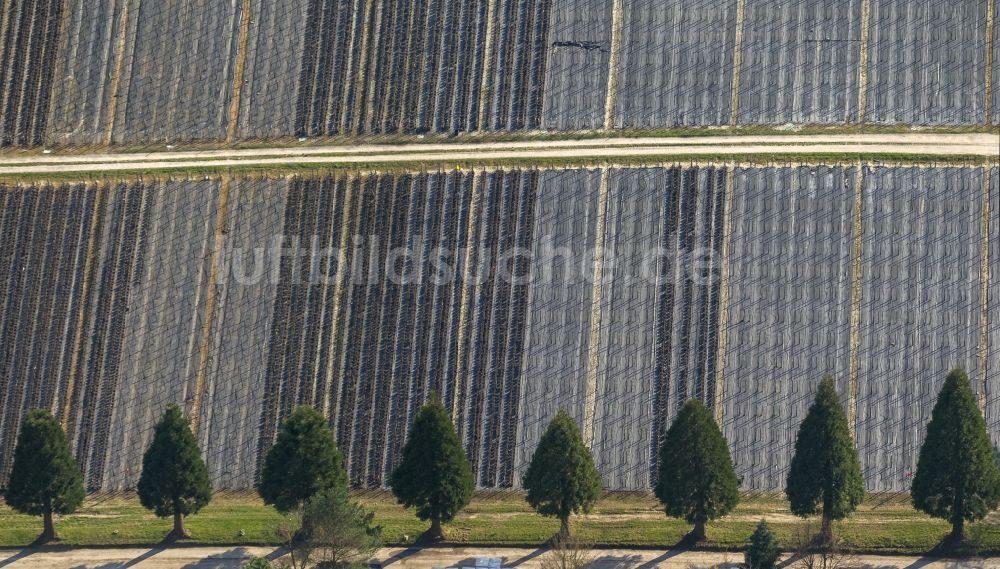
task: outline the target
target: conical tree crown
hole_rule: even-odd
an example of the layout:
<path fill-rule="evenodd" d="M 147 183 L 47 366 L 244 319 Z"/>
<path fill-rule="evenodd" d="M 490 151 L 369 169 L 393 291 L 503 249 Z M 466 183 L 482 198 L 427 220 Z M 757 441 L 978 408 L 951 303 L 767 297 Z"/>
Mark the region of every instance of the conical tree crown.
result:
<path fill-rule="evenodd" d="M 572 514 L 589 512 L 602 493 L 601 477 L 594 464 L 592 454 L 583 441 L 575 421 L 565 411 L 560 410 L 543 435 L 534 453 L 522 483 L 527 492 L 527 502 L 542 515 L 565 518 Z"/>
<path fill-rule="evenodd" d="M 273 505 L 280 512 L 292 511 L 318 492 L 339 486 L 347 487 L 348 481 L 342 457 L 336 446 L 334 437 L 323 416 L 311 407 L 302 405 L 295 408 L 281 424 L 275 445 L 267 453 L 258 491 L 266 504 Z"/>
<path fill-rule="evenodd" d="M 977 521 L 1000 505 L 1000 475 L 984 420 L 964 370 L 956 369 L 949 374 L 938 396 L 919 456 L 917 471 L 912 482 L 911 495 L 914 506 L 932 516 L 949 520 L 956 523 L 962 520 Z"/>
<path fill-rule="evenodd" d="M 691 399 L 684 404 L 666 434 L 660 453 L 661 462 L 658 481 L 655 487 L 656 495 L 664 505 L 667 515 L 684 519 L 689 523 L 702 523 L 722 517 L 731 511 L 739 502 L 738 481 L 732 463 L 727 441 L 716 423 L 712 414 L 699 400 Z"/>
<path fill-rule="evenodd" d="M 417 414 L 402 452 L 401 462 L 391 475 L 392 490 L 398 501 L 406 507 L 415 507 L 418 518 L 425 520 L 437 519 L 443 522 L 449 522 L 471 500 L 474 484 L 472 470 L 453 425 L 439 399 L 435 395 Z"/>
<path fill-rule="evenodd" d="M 157 516 L 166 517 L 179 513 L 185 516 L 196 513 L 210 502 L 212 489 L 207 470 L 196 440 L 187 420 L 177 405 L 171 404 L 167 408 L 162 418 L 156 426 L 152 442 L 144 455 L 142 472 L 137 488 L 137 493 L 143 506 L 154 511 Z"/>
<path fill-rule="evenodd" d="M 47 410 L 32 410 L 24 417 L 14 452 L 12 469 L 5 495 L 6 503 L 15 510 L 28 515 L 43 515 L 49 507 L 54 513 L 63 514 L 73 513 L 82 503 L 85 496 L 81 474 L 60 424 Z"/>
<path fill-rule="evenodd" d="M 864 483 L 857 451 L 854 446 L 847 418 L 836 391 L 832 377 L 826 375 L 821 382 L 814 401 L 799 429 L 796 441 L 795 450 L 786 485 L 786 492 L 793 513 L 800 516 L 813 515 L 822 506 L 825 514 L 834 520 L 843 519 L 857 508 L 864 498 Z"/>

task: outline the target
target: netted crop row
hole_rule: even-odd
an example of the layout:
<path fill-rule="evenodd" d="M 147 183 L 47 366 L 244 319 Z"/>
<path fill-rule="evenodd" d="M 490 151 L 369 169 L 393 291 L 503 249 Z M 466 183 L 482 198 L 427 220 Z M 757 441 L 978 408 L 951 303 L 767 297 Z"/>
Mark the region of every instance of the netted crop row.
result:
<path fill-rule="evenodd" d="M 251 0 L 207 4 L 193 0 L 141 3 L 134 0 L 18 0 L 0 28 L 4 84 L 0 141 L 3 145 L 138 144 L 376 135 L 386 133 L 517 131 L 776 124 L 856 124 L 973 125 L 999 122 L 998 90 L 988 88 L 987 67 L 992 59 L 993 78 L 1000 77 L 1000 24 L 988 29 L 984 0 L 903 0 L 895 3 L 870 0 L 619 0 L 470 0 L 465 2 L 386 0 L 297 0 L 279 3 Z"/>
<path fill-rule="evenodd" d="M 865 174 L 863 263 L 866 268 L 861 279 L 861 335 L 859 357 L 858 443 L 872 488 L 906 489 L 915 470 L 918 452 L 933 403 L 949 369 L 961 365 L 974 381 L 974 389 L 980 392 L 984 370 L 980 370 L 982 226 L 983 170 L 919 169 L 874 170 Z"/>
<path fill-rule="evenodd" d="M 746 3 L 740 88 L 738 106 L 738 122 L 743 123 L 858 123 L 858 107 L 862 26 L 862 2 L 858 0 L 834 2 L 818 2 L 814 0 L 750 0 Z M 900 79 L 888 78 L 889 82 Z"/>
<path fill-rule="evenodd" d="M 471 0 L 466 2 L 391 0 L 315 0 L 311 1 L 296 118 L 297 134 L 307 136 L 346 134 L 530 129 L 539 127 L 546 32 L 551 0 Z"/>
<path fill-rule="evenodd" d="M 988 286 L 987 290 L 988 308 L 986 367 L 983 372 L 987 380 L 985 388 L 986 398 L 986 418 L 989 425 L 1000 426 L 1000 237 L 1000 199 L 1000 167 L 993 167 L 990 172 L 990 184 L 989 189 L 990 203 L 989 245 L 988 252 L 990 261 Z"/>
<path fill-rule="evenodd" d="M 91 491 L 132 489 L 155 421 L 168 403 L 181 403 L 192 420 L 216 488 L 251 489 L 281 420 L 297 404 L 313 405 L 327 415 L 356 487 L 384 486 L 418 407 L 435 391 L 450 411 L 482 488 L 515 488 L 545 425 L 563 407 L 579 420 L 609 489 L 648 489 L 660 439 L 682 401 L 695 396 L 718 412 L 746 490 L 773 490 L 782 486 L 795 434 L 822 373 L 832 373 L 852 418 L 870 490 L 905 490 L 935 395 L 948 368 L 964 366 L 982 398 L 991 432 L 1000 441 L 997 400 L 1000 335 L 996 303 L 1000 232 L 998 170 L 979 167 L 686 167 L 385 173 L 346 172 L 323 178 L 218 178 L 0 188 L 0 471 L 5 477 L 22 415 L 32 407 L 48 407 L 64 422 Z M 986 300 L 981 297 L 984 242 L 992 269 Z M 989 240 L 981 234 L 986 188 L 992 203 Z"/>
<path fill-rule="evenodd" d="M 0 146 L 30 146 L 42 144 L 46 127 L 45 123 L 57 50 L 59 26 L 61 21 L 62 0 L 13 0 L 3 4 L 3 13 L 0 17 Z"/>
<path fill-rule="evenodd" d="M 812 401 L 819 374 L 831 373 L 845 402 L 849 391 L 852 260 L 856 171 L 840 167 L 805 167 L 797 168 L 739 169 L 736 173 L 732 215 L 728 313 L 727 321 L 723 427 L 734 453 L 735 466 L 746 488 L 756 490 L 781 488 L 790 462 L 797 428 Z"/>

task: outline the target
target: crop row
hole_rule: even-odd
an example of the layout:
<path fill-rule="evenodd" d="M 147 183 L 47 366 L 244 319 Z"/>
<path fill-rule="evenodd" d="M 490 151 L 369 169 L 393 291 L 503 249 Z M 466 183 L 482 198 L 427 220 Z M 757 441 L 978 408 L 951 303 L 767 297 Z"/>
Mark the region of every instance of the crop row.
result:
<path fill-rule="evenodd" d="M 832 373 L 847 404 L 870 490 L 906 490 L 935 395 L 948 369 L 961 365 L 971 376 L 993 435 L 1000 440 L 1000 308 L 995 301 L 1000 290 L 1000 172 L 996 168 L 710 167 L 357 174 L 318 178 L 213 179 L 0 188 L 0 473 L 6 475 L 20 418 L 29 408 L 48 407 L 64 423 L 91 491 L 132 488 L 154 422 L 168 403 L 180 403 L 191 417 L 217 488 L 252 488 L 281 419 L 297 404 L 311 404 L 328 416 L 356 487 L 380 487 L 395 464 L 415 410 L 435 391 L 449 409 L 482 488 L 515 488 L 546 423 L 563 407 L 578 420 L 608 489 L 648 489 L 663 431 L 685 399 L 697 396 L 718 414 L 746 490 L 781 488 L 794 436 L 821 374 Z M 983 225 L 985 187 L 992 202 L 989 224 Z M 983 261 L 992 267 L 983 298 Z"/>
<path fill-rule="evenodd" d="M 518 131 L 737 125 L 841 124 L 975 125 L 1000 123 L 1000 90 L 991 87 L 1000 73 L 1000 24 L 1000 13 L 988 19 L 984 0 L 882 2 L 871 0 L 528 0 L 410 1 L 400 0 L 297 0 L 278 4 L 252 1 L 207 4 L 194 0 L 140 3 L 135 0 L 14 0 L 0 32 L 3 86 L 0 144 L 16 146 L 119 143 L 134 144 L 437 132 Z"/>

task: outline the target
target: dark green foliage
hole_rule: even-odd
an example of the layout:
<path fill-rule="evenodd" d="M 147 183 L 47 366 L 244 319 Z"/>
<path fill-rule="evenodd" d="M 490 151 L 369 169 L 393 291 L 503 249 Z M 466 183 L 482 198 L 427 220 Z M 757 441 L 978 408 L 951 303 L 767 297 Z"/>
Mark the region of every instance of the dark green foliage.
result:
<path fill-rule="evenodd" d="M 696 527 L 692 535 L 695 539 L 704 539 L 704 523 L 728 514 L 739 502 L 738 483 L 726 440 L 710 412 L 700 401 L 692 399 L 685 403 L 667 432 L 661 448 L 659 478 L 655 486 L 655 494 L 663 504 L 668 516 L 682 518 Z"/>
<path fill-rule="evenodd" d="M 258 492 L 267 505 L 274 505 L 279 512 L 287 513 L 295 509 L 319 492 L 331 488 L 348 486 L 347 474 L 344 469 L 342 457 L 336 446 L 334 438 L 322 415 L 309 406 L 299 406 L 282 422 L 275 444 L 267 453 Z"/>
<path fill-rule="evenodd" d="M 469 503 L 475 485 L 471 468 L 452 423 L 440 401 L 434 396 L 418 413 L 403 449 L 401 462 L 391 476 L 392 491 L 400 503 L 406 507 L 415 507 L 418 519 L 432 521 L 432 527 L 427 537 L 434 539 L 441 539 L 440 523 L 449 521 Z"/>
<path fill-rule="evenodd" d="M 143 458 L 143 467 L 137 490 L 140 503 L 159 517 L 165 517 L 177 515 L 188 516 L 200 511 L 211 500 L 212 488 L 207 469 L 196 441 L 188 422 L 177 405 L 171 404 L 167 408 L 162 418 L 156 426 L 153 439 Z"/>
<path fill-rule="evenodd" d="M 572 513 L 588 513 L 602 494 L 601 476 L 594 465 L 591 451 L 585 445 L 575 422 L 565 411 L 560 410 L 543 435 L 533 455 L 528 469 L 523 479 L 523 486 L 527 492 L 526 500 L 536 511 L 545 516 L 557 517 L 563 522 L 562 535 L 568 534 L 567 520 Z"/>
<path fill-rule="evenodd" d="M 794 454 L 786 484 L 786 492 L 793 514 L 805 517 L 817 513 L 821 505 L 823 514 L 823 538 L 828 541 L 832 536 L 831 521 L 845 518 L 857 508 L 864 498 L 864 484 L 857 452 L 854 446 L 847 418 L 836 391 L 833 380 L 830 376 L 825 376 L 821 382 L 814 401 L 799 429 Z"/>
<path fill-rule="evenodd" d="M 272 563 L 268 559 L 264 557 L 252 557 L 246 562 L 242 565 L 242 569 L 272 569 L 273 567 Z"/>
<path fill-rule="evenodd" d="M 745 564 L 748 569 L 774 569 L 780 557 L 780 550 L 775 536 L 766 521 L 761 520 L 751 538 L 750 544 L 745 554 Z"/>
<path fill-rule="evenodd" d="M 24 417 L 14 452 L 12 468 L 5 494 L 6 503 L 16 511 L 29 515 L 44 515 L 48 513 L 69 514 L 76 510 L 83 502 L 85 495 L 80 470 L 74 458 L 65 435 L 58 421 L 47 410 L 32 410 Z"/>
<path fill-rule="evenodd" d="M 956 368 L 948 376 L 938 396 L 919 456 L 917 471 L 912 482 L 911 495 L 914 507 L 934 517 L 949 520 L 953 526 L 953 539 L 964 540 L 964 522 L 980 520 L 1000 505 L 1000 475 L 985 423 L 965 372 Z"/>

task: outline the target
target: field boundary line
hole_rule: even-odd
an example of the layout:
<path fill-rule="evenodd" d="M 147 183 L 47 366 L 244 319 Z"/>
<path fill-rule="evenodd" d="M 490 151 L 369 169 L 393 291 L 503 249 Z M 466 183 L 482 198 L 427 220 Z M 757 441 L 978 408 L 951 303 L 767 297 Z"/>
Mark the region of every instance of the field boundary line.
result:
<path fill-rule="evenodd" d="M 741 78 L 741 73 L 744 29 L 745 23 L 745 6 L 746 0 L 737 0 L 736 9 L 736 24 L 733 53 L 733 73 L 731 82 L 730 119 L 730 125 L 737 126 L 739 111 L 739 98 Z"/>
<path fill-rule="evenodd" d="M 992 98 L 994 85 L 993 86 L 994 40 L 994 31 L 996 23 L 994 17 L 996 0 L 987 0 L 986 29 L 986 57 L 985 80 L 985 101 L 984 105 L 985 113 L 985 124 L 990 125 L 992 122 L 993 103 Z"/>
<path fill-rule="evenodd" d="M 980 277 L 980 347 L 979 352 L 981 385 L 979 401 L 981 411 L 985 417 L 987 398 L 987 378 L 989 331 L 989 305 L 990 255 L 991 186 L 991 168 L 985 165 L 982 170 L 982 183 L 983 187 L 982 200 L 981 238 L 980 249 L 981 256 Z"/>
<path fill-rule="evenodd" d="M 584 396 L 583 437 L 584 443 L 589 447 L 593 447 L 596 415 L 596 406 L 599 358 L 603 311 L 604 252 L 606 244 L 607 211 L 610 181 L 610 167 L 601 169 L 598 209 L 595 231 L 593 277 L 591 309 L 591 320 L 589 338 L 587 373 Z"/>
<path fill-rule="evenodd" d="M 818 144 L 809 146 L 741 145 L 702 146 L 607 147 L 582 149 L 542 149 L 486 151 L 446 151 L 414 154 L 394 153 L 325 156 L 319 155 L 258 158 L 250 160 L 228 157 L 183 161 L 148 161 L 70 164 L 33 164 L 14 166 L 0 166 L 0 177 L 7 176 L 87 172 L 91 173 L 138 170 L 171 170 L 229 168 L 269 168 L 323 166 L 328 168 L 340 165 L 358 164 L 367 165 L 377 164 L 438 163 L 450 165 L 472 162 L 484 162 L 604 161 L 627 158 L 649 160 L 671 158 L 680 160 L 702 156 L 774 156 L 774 162 L 807 156 L 830 157 L 841 156 L 855 164 L 858 160 L 884 162 L 900 157 L 913 156 L 917 162 L 933 162 L 935 158 L 970 161 L 974 158 L 991 159 L 993 149 L 977 144 L 948 146 L 926 145 L 903 145 Z"/>
<path fill-rule="evenodd" d="M 869 77 L 868 68 L 869 62 L 870 26 L 871 0 L 861 0 L 861 18 L 860 41 L 859 64 L 858 105 L 857 123 L 863 123 L 866 117 L 867 97 L 867 92 Z"/>
<path fill-rule="evenodd" d="M 61 10 L 61 15 L 58 33 L 58 39 L 56 49 L 56 53 L 66 53 L 71 42 L 68 31 L 71 25 L 71 17 L 72 11 L 64 1 Z M 55 120 L 54 112 L 58 106 L 56 102 L 60 92 L 65 93 L 66 89 L 65 83 L 57 88 L 53 88 L 49 97 L 48 108 L 44 109 L 45 115 L 46 126 L 42 133 L 42 142 L 46 147 L 51 140 L 48 133 L 49 127 Z M 55 63 L 53 73 L 53 77 L 55 77 L 61 65 Z"/>
<path fill-rule="evenodd" d="M 243 0 L 241 13 L 236 60 L 233 79 L 232 94 L 228 116 L 227 133 L 226 139 L 227 143 L 235 142 L 241 105 L 241 101 L 249 41 L 249 33 L 251 14 L 251 0 Z"/>
<path fill-rule="evenodd" d="M 725 373 L 726 353 L 728 337 L 728 326 L 730 294 L 730 265 L 732 230 L 732 215 L 734 204 L 736 162 L 732 162 L 728 167 L 725 184 L 726 188 L 726 193 L 723 216 L 723 234 L 721 259 L 719 331 L 718 350 L 716 356 L 716 369 L 714 410 L 716 421 L 721 427 L 723 423 L 725 386 Z"/>
<path fill-rule="evenodd" d="M 363 13 L 361 41 L 359 48 L 358 63 L 359 71 L 353 81 L 345 81 L 345 85 L 354 84 L 355 93 L 351 111 L 354 124 L 350 131 L 356 134 L 360 132 L 359 120 L 363 103 L 361 95 L 366 83 L 364 73 L 360 72 L 363 68 L 366 72 L 370 70 L 369 55 L 370 25 L 372 8 L 375 0 L 366 0 Z M 347 116 L 344 116 L 345 127 L 342 131 L 346 131 Z"/>
<path fill-rule="evenodd" d="M 365 115 L 362 121 L 356 114 L 355 119 L 360 128 L 367 132 L 374 130 L 372 127 L 378 122 L 379 118 L 375 116 L 375 96 L 377 89 L 377 82 L 374 73 L 370 73 L 367 83 L 366 96 L 364 103 Z M 369 36 L 369 43 L 366 48 L 366 52 L 373 52 L 372 47 L 378 48 L 381 44 L 384 25 L 377 25 L 374 30 L 372 36 Z M 383 2 L 379 2 L 375 10 L 375 21 L 381 24 L 384 17 L 384 10 L 385 5 Z M 375 59 L 383 55 L 376 52 L 371 55 L 372 64 Z M 367 71 L 373 70 L 373 65 L 367 65 Z"/>
<path fill-rule="evenodd" d="M 338 324 L 343 311 L 343 303 L 346 292 L 344 284 L 347 278 L 346 271 L 338 271 L 337 280 L 334 291 L 334 299 L 329 337 L 329 354 L 328 361 L 332 362 L 337 359 L 333 352 L 337 345 L 335 341 L 338 330 Z M 349 220 L 353 213 L 355 175 L 350 174 L 342 178 L 345 184 L 343 211 L 343 217 L 341 223 L 341 233 L 339 237 L 340 251 L 347 251 L 350 243 L 352 226 Z M 333 387 L 333 374 L 336 366 L 330 364 L 328 368 L 326 375 L 323 403 L 324 416 L 330 421 L 330 412 L 331 394 Z M 333 424 L 339 424 L 334 419 Z M 339 388 L 337 398 L 339 402 Z M 342 381 L 342 376 L 337 380 Z"/>
<path fill-rule="evenodd" d="M 621 44 L 624 22 L 624 0 L 613 0 L 612 9 L 611 49 L 610 53 L 608 77 L 605 105 L 604 130 L 611 130 L 615 128 L 615 117 L 617 109 L 617 93 L 620 70 Z"/>
<path fill-rule="evenodd" d="M 111 89 L 107 112 L 107 124 L 104 136 L 104 143 L 107 147 L 112 145 L 117 113 L 118 102 L 121 86 L 121 75 L 124 64 L 130 14 L 130 0 L 122 0 L 122 12 L 116 42 L 115 62 L 111 79 Z"/>
<path fill-rule="evenodd" d="M 0 37 L 8 37 L 8 30 L 12 27 L 15 17 L 5 17 L 0 20 Z M 12 14 L 13 12 L 11 4 L 14 0 L 0 0 L 0 8 L 3 14 Z M 0 60 L 7 62 L 10 54 L 6 48 L 6 42 L 0 42 Z M 0 100 L 7 95 L 4 91 L 0 91 Z M 0 87 L 6 90 L 6 86 Z"/>
<path fill-rule="evenodd" d="M 483 124 L 486 116 L 486 108 L 488 101 L 487 89 L 490 84 L 490 76 L 493 72 L 492 63 L 493 59 L 492 55 L 494 40 L 496 0 L 489 0 L 487 6 L 487 17 L 485 33 L 485 40 L 483 52 L 483 66 L 480 84 L 476 130 L 481 131 L 490 130 L 485 128 Z"/>
<path fill-rule="evenodd" d="M 848 418 L 851 435 L 856 447 L 858 387 L 860 368 L 861 317 L 863 264 L 862 260 L 863 248 L 863 210 L 864 174 L 865 166 L 863 162 L 857 162 L 854 184 L 854 194 L 852 266 L 850 344 L 848 408 Z"/>
<path fill-rule="evenodd" d="M 342 133 L 346 132 L 348 112 L 347 103 L 352 87 L 356 82 L 350 79 L 358 72 L 354 64 L 354 56 L 346 57 L 344 79 L 339 89 L 341 93 L 340 98 L 341 106 L 337 120 L 337 132 Z M 358 3 L 366 4 L 367 0 L 356 0 L 351 4 L 352 16 L 349 21 L 350 27 L 347 43 L 352 49 L 356 43 L 359 18 L 364 18 L 365 11 L 357 9 Z M 333 98 L 332 94 L 328 99 L 326 116 L 332 119 L 333 107 Z M 321 74 L 317 65 L 315 73 L 318 78 Z M 358 68 L 363 64 L 359 58 Z M 313 93 L 319 88 L 315 85 Z M 362 27 L 365 22 L 361 21 Z"/>
<path fill-rule="evenodd" d="M 463 271 L 462 291 L 459 311 L 458 340 L 456 359 L 456 377 L 453 387 L 451 417 L 453 424 L 457 420 L 459 411 L 459 402 L 464 391 L 465 339 L 467 334 L 471 297 L 470 290 L 474 285 L 469 285 L 471 266 L 471 255 L 465 255 Z M 466 235 L 466 251 L 472 251 L 474 246 L 474 230 L 479 218 L 478 214 L 481 202 L 481 172 L 475 171 L 472 174 L 472 184 Z M 456 425 L 459 436 L 464 438 L 463 425 Z"/>
<path fill-rule="evenodd" d="M 62 403 L 63 409 L 62 428 L 70 436 L 70 418 L 74 400 L 75 382 L 84 334 L 84 325 L 86 318 L 86 313 L 89 306 L 88 298 L 90 291 L 96 246 L 102 229 L 100 222 L 103 204 L 102 199 L 109 190 L 108 183 L 96 185 L 95 190 L 94 201 L 90 224 L 90 231 L 82 278 L 82 288 L 76 322 L 76 331 L 64 399 Z"/>
<path fill-rule="evenodd" d="M 211 354 L 209 349 L 214 318 L 216 299 L 216 292 L 221 259 L 225 249 L 225 233 L 230 191 L 232 184 L 232 175 L 224 175 L 221 181 L 217 206 L 214 240 L 215 244 L 206 286 L 206 295 L 204 317 L 202 328 L 199 358 L 199 363 L 196 374 L 190 418 L 191 430 L 197 436 L 199 431 L 201 406 L 203 402 L 206 378 Z"/>

